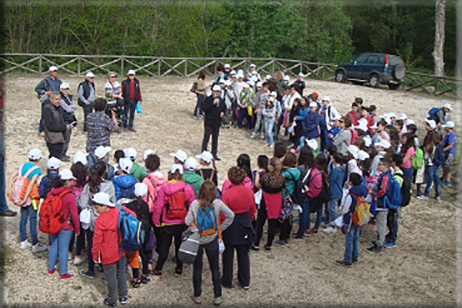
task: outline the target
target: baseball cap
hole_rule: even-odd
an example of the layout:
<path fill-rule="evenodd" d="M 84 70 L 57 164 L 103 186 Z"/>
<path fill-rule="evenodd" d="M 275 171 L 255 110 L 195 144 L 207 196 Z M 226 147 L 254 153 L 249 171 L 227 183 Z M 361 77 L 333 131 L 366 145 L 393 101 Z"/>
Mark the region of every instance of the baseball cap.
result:
<path fill-rule="evenodd" d="M 230 64 L 226 63 L 225 65 L 224 63 L 224 68 L 230 68 Z"/>
<path fill-rule="evenodd" d="M 110 195 L 104 192 L 100 192 L 98 193 L 97 193 L 91 198 L 93 202 L 99 205 L 103 205 L 111 207 L 115 207 L 115 204 L 110 202 Z"/>
<path fill-rule="evenodd" d="M 98 159 L 102 159 L 102 158 L 110 153 L 111 149 L 111 147 L 107 146 L 109 147 L 102 146 L 98 146 L 95 150 L 95 155 Z"/>
<path fill-rule="evenodd" d="M 364 137 L 363 140 L 365 141 L 365 145 L 366 147 L 370 147 L 372 145 L 372 141 L 370 136 L 368 135 Z"/>
<path fill-rule="evenodd" d="M 318 106 L 316 102 L 312 102 L 309 104 L 309 108 L 317 108 Z"/>
<path fill-rule="evenodd" d="M 330 103 L 330 97 L 328 96 L 324 96 L 322 99 L 322 101 L 329 101 Z"/>
<path fill-rule="evenodd" d="M 132 147 L 124 149 L 124 156 L 133 160 L 136 160 L 137 156 L 137 151 L 133 148 Z"/>
<path fill-rule="evenodd" d="M 349 145 L 347 149 L 348 153 L 349 153 L 356 159 L 358 158 L 359 148 L 357 146 L 353 145 Z"/>
<path fill-rule="evenodd" d="M 415 123 L 415 121 L 411 119 L 407 119 L 406 121 L 406 125 L 416 124 Z"/>
<path fill-rule="evenodd" d="M 87 72 L 85 76 L 87 78 L 94 78 L 95 76 L 91 71 L 89 72 Z"/>
<path fill-rule="evenodd" d="M 435 129 L 437 126 L 436 122 L 433 120 L 425 119 L 425 122 L 433 129 Z"/>
<path fill-rule="evenodd" d="M 172 165 L 172 166 L 170 170 L 170 173 L 176 173 L 174 172 L 179 171 L 180 174 L 183 174 L 183 166 L 179 164 L 176 164 Z"/>
<path fill-rule="evenodd" d="M 230 73 L 230 75 L 236 75 L 236 71 L 234 70 L 233 69 Z"/>
<path fill-rule="evenodd" d="M 252 63 L 253 64 L 250 64 L 251 69 L 252 67 L 255 68 L 256 66 L 256 65 Z"/>
<path fill-rule="evenodd" d="M 148 186 L 146 184 L 142 183 L 136 183 L 135 186 L 135 196 L 138 197 L 143 197 L 147 194 L 148 190 Z"/>
<path fill-rule="evenodd" d="M 404 120 L 404 121 L 408 119 L 406 118 L 408 118 L 406 114 L 402 113 L 399 118 L 399 120 Z"/>
<path fill-rule="evenodd" d="M 369 158 L 370 158 L 370 156 L 367 152 L 360 150 L 358 153 L 358 159 L 361 161 L 363 161 Z"/>
<path fill-rule="evenodd" d="M 130 173 L 132 169 L 133 165 L 133 163 L 131 159 L 129 158 L 121 158 L 119 161 L 119 165 L 121 169 L 122 170 L 126 172 L 126 173 Z"/>
<path fill-rule="evenodd" d="M 253 81 L 252 79 L 248 81 L 249 87 L 253 87 L 255 84 L 254 79 Z"/>
<path fill-rule="evenodd" d="M 87 162 L 86 154 L 82 152 L 78 152 L 74 154 L 73 159 L 73 164 L 77 163 L 78 162 L 82 163 L 84 166 L 87 165 L 88 161 Z"/>
<path fill-rule="evenodd" d="M 395 118 L 397 118 L 397 115 L 393 112 L 389 113 L 388 112 L 388 116 L 390 119 L 394 117 Z"/>
<path fill-rule="evenodd" d="M 450 103 L 446 102 L 443 107 L 444 108 L 446 108 L 452 111 L 453 109 Z"/>
<path fill-rule="evenodd" d="M 135 71 L 133 70 L 129 70 L 127 74 L 128 75 L 136 75 Z"/>
<path fill-rule="evenodd" d="M 57 71 L 58 71 L 58 70 L 57 66 L 53 66 L 55 65 L 51 66 L 50 66 L 48 71 L 50 72 Z"/>
<path fill-rule="evenodd" d="M 319 96 L 317 92 L 313 92 L 312 94 L 317 100 Z"/>
<path fill-rule="evenodd" d="M 258 76 L 255 74 L 253 74 L 253 76 L 251 78 L 252 81 L 257 82 L 258 82 Z"/>
<path fill-rule="evenodd" d="M 198 163 L 196 159 L 192 157 L 190 157 L 185 161 L 184 166 L 186 170 L 195 170 L 197 168 L 198 164 Z"/>
<path fill-rule="evenodd" d="M 455 127 L 455 123 L 453 121 L 450 121 L 446 122 L 446 124 L 443 124 L 442 127 L 447 128 L 453 128 Z"/>
<path fill-rule="evenodd" d="M 213 159 L 213 155 L 209 152 L 207 151 L 202 152 L 200 155 L 198 155 L 195 157 L 201 159 L 207 163 L 211 163 Z"/>
<path fill-rule="evenodd" d="M 318 144 L 317 140 L 313 139 L 307 141 L 307 145 L 314 151 L 316 151 L 318 148 Z"/>
<path fill-rule="evenodd" d="M 48 160 L 47 165 L 47 169 L 50 170 L 58 170 L 60 167 L 60 160 L 54 157 L 52 157 Z"/>
<path fill-rule="evenodd" d="M 304 75 L 301 71 L 298 75 L 300 77 L 304 77 Z"/>
<path fill-rule="evenodd" d="M 156 154 L 155 153 L 153 150 L 149 149 L 145 151 L 144 150 L 143 157 L 143 161 L 145 161 L 148 157 L 150 155 Z"/>
<path fill-rule="evenodd" d="M 218 85 L 214 85 L 212 89 L 212 91 L 221 91 L 221 87 Z"/>
<path fill-rule="evenodd" d="M 251 86 L 247 83 L 244 83 L 243 86 L 243 88 L 248 88 Z"/>
<path fill-rule="evenodd" d="M 378 109 L 375 105 L 370 105 L 368 109 L 371 113 L 372 112 Z"/>
<path fill-rule="evenodd" d="M 289 81 L 290 79 L 289 75 L 285 75 L 283 78 L 284 80 Z"/>
<path fill-rule="evenodd" d="M 232 83 L 230 80 L 225 80 L 225 86 L 230 86 Z"/>
<path fill-rule="evenodd" d="M 42 158 L 42 154 L 41 150 L 37 149 L 38 148 L 34 148 L 29 151 L 28 156 L 29 159 L 34 161 L 38 160 Z"/>
<path fill-rule="evenodd" d="M 381 139 L 383 140 L 381 140 L 373 145 L 376 147 L 380 146 L 381 147 L 385 149 L 388 149 L 391 145 L 389 141 L 385 140 Z"/>
<path fill-rule="evenodd" d="M 220 83 L 226 84 L 226 83 L 225 79 L 220 79 L 219 83 L 222 84 Z"/>
<path fill-rule="evenodd" d="M 261 82 L 257 82 L 256 87 L 262 87 L 263 85 L 263 83 Z"/>
<path fill-rule="evenodd" d="M 70 89 L 70 88 L 69 84 L 64 82 L 64 84 L 63 82 L 60 86 L 60 89 Z"/>
<path fill-rule="evenodd" d="M 185 163 L 183 162 L 187 159 L 187 155 L 184 151 L 180 150 L 179 150 L 175 153 L 170 153 L 170 156 L 174 157 L 175 158 L 176 158 L 183 163 Z"/>
<path fill-rule="evenodd" d="M 277 97 L 277 92 L 276 91 L 272 91 L 270 94 L 270 96 Z"/>
<path fill-rule="evenodd" d="M 237 73 L 236 76 L 237 79 L 244 78 L 244 75 L 241 73 Z"/>
<path fill-rule="evenodd" d="M 266 75 L 265 78 L 265 80 L 268 80 L 272 78 L 272 76 L 270 75 Z"/>
<path fill-rule="evenodd" d="M 75 180 L 75 178 L 72 173 L 71 170 L 67 169 L 64 169 L 59 172 L 59 177 L 60 179 L 65 181 L 68 180 Z"/>

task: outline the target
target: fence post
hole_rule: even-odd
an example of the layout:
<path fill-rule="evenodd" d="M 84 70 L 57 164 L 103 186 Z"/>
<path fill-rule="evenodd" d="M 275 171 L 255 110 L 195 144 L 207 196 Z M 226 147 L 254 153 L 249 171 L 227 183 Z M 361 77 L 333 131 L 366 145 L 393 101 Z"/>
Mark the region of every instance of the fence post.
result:
<path fill-rule="evenodd" d="M 274 76 L 275 72 L 275 61 L 273 57 L 272 60 L 272 64 L 271 75 Z"/>
<path fill-rule="evenodd" d="M 77 74 L 80 78 L 81 72 L 81 58 L 79 54 L 77 57 Z"/>
<path fill-rule="evenodd" d="M 124 61 L 125 57 L 122 55 L 120 60 L 121 64 L 120 71 L 120 76 L 123 76 L 124 68 Z"/>
<path fill-rule="evenodd" d="M 159 57 L 158 60 L 158 76 L 156 77 L 160 77 L 161 75 L 161 57 Z"/>
<path fill-rule="evenodd" d="M 42 67 L 42 55 L 40 55 L 39 58 L 39 74 L 42 74 L 42 70 L 43 72 Z"/>
<path fill-rule="evenodd" d="M 184 76 L 182 77 L 187 77 L 187 71 L 188 61 L 186 58 L 184 64 L 185 65 L 184 72 Z"/>

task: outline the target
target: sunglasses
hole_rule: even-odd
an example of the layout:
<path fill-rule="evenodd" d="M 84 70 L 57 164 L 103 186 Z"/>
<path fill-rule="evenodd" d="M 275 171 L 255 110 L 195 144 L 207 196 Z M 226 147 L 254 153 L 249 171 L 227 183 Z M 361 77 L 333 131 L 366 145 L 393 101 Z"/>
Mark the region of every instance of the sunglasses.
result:
<path fill-rule="evenodd" d="M 110 78 L 116 78 L 118 76 L 110 76 Z"/>

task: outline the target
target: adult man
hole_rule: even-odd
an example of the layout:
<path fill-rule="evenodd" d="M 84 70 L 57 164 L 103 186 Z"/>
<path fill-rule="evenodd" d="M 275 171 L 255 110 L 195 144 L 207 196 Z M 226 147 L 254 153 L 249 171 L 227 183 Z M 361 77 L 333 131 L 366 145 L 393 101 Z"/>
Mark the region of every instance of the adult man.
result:
<path fill-rule="evenodd" d="M 87 116 L 92 113 L 93 109 L 93 104 L 96 98 L 95 93 L 95 86 L 94 82 L 95 80 L 95 76 L 92 72 L 88 72 L 85 77 L 85 81 L 79 84 L 78 89 L 78 105 L 83 108 L 85 122 L 84 123 L 84 131 L 87 131 L 87 127 L 86 120 Z"/>
<path fill-rule="evenodd" d="M 44 79 L 36 86 L 35 90 L 41 103 L 41 115 L 39 128 L 39 132 L 43 135 L 44 128 L 43 119 L 43 115 L 44 109 L 46 105 L 49 101 L 48 102 L 50 95 L 54 92 L 59 92 L 60 86 L 62 82 L 58 77 L 58 68 L 55 66 L 50 66 L 49 70 L 49 75 Z"/>
<path fill-rule="evenodd" d="M 242 90 L 238 98 L 237 105 L 238 103 L 238 124 L 237 126 L 239 131 L 242 127 L 244 118 L 245 119 L 247 119 L 247 126 L 250 130 L 252 127 L 252 121 L 251 117 L 248 112 L 250 107 L 251 108 L 252 108 L 251 104 L 252 96 L 252 91 L 250 90 L 250 86 L 248 83 L 244 83 Z"/>
<path fill-rule="evenodd" d="M 303 90 L 305 89 L 306 85 L 304 80 L 304 76 L 302 72 L 301 71 L 298 75 L 298 78 L 293 84 L 297 86 L 298 88 L 298 93 L 301 95 L 299 96 L 303 96 Z"/>
<path fill-rule="evenodd" d="M 76 119 L 74 111 L 77 107 L 77 104 L 73 101 L 73 97 L 70 93 L 70 87 L 68 83 L 62 83 L 60 86 L 60 105 L 64 112 L 63 112 L 65 124 L 69 125 L 73 123 L 76 124 Z M 63 148 L 63 152 L 62 154 L 64 159 L 70 159 L 70 157 L 66 155 L 69 146 L 70 140 L 72 133 L 72 127 L 71 130 L 66 130 L 65 135 L 65 142 Z"/>
<path fill-rule="evenodd" d="M 65 141 L 65 132 L 71 129 L 71 126 L 66 124 L 64 117 L 64 111 L 60 105 L 60 92 L 53 92 L 50 96 L 50 103 L 45 106 L 44 114 L 43 117 L 45 129 L 45 140 L 50 153 L 49 158 L 54 157 L 66 162 L 70 160 L 63 157 L 63 149 Z"/>
<path fill-rule="evenodd" d="M 142 96 L 141 94 L 139 80 L 135 76 L 135 70 L 129 70 L 127 74 L 127 79 L 122 82 L 122 92 L 125 104 L 124 109 L 123 126 L 126 130 L 127 126 L 127 120 L 129 117 L 128 124 L 128 130 L 133 132 L 137 132 L 134 128 L 134 120 L 136 105 L 139 101 L 140 105 L 142 101 Z"/>
<path fill-rule="evenodd" d="M 99 98 L 94 101 L 94 109 L 96 110 L 87 117 L 87 127 L 88 131 L 87 136 L 87 148 L 86 146 L 87 153 L 93 153 L 98 146 L 103 146 L 110 147 L 110 133 L 118 129 L 116 116 L 114 111 L 112 111 L 112 121 L 105 113 L 107 105 L 107 101 L 103 98 Z"/>
<path fill-rule="evenodd" d="M 226 105 L 224 101 L 220 97 L 221 92 L 221 88 L 218 84 L 212 87 L 212 95 L 205 98 L 203 110 L 205 114 L 204 125 L 204 136 L 202 146 L 202 152 L 207 150 L 209 140 L 212 135 L 212 154 L 217 161 L 221 160 L 217 157 L 219 129 L 221 125 L 221 121 L 226 111 Z"/>

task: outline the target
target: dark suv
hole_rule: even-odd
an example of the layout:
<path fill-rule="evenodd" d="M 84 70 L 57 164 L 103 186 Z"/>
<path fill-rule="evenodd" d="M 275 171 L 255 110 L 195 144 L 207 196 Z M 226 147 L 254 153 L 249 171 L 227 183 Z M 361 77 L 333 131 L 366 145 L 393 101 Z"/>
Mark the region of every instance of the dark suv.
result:
<path fill-rule="evenodd" d="M 348 81 L 363 83 L 367 82 L 371 87 L 380 87 L 380 83 L 387 84 L 390 89 L 395 90 L 404 82 L 405 70 L 405 65 L 403 61 L 400 57 L 393 55 L 381 53 L 362 53 L 351 61 L 351 62 L 338 65 L 336 71 L 335 76 L 336 82 L 344 82 Z"/>

